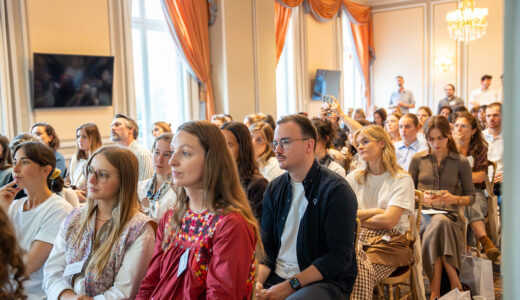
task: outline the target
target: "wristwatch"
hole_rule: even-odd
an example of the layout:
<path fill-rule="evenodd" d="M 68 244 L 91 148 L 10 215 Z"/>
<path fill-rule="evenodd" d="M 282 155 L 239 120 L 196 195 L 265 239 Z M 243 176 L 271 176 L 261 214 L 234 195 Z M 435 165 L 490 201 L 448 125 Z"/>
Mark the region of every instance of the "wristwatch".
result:
<path fill-rule="evenodd" d="M 294 277 L 290 279 L 289 278 L 289 282 L 291 286 L 295 291 L 300 289 L 301 288 L 301 284 L 299 280 L 295 277 Z"/>

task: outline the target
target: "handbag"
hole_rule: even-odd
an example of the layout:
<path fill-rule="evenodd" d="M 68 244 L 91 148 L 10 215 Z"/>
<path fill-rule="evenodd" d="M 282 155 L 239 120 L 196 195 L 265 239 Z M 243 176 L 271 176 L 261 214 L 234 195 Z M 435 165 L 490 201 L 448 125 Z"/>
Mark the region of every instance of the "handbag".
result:
<path fill-rule="evenodd" d="M 455 288 L 443 296 L 437 299 L 440 300 L 471 300 L 471 298 L 470 291 L 466 291 L 462 292 L 458 290 L 460 289 Z"/>
<path fill-rule="evenodd" d="M 492 262 L 490 260 L 472 256 L 467 254 L 462 254 L 461 258 L 460 279 L 461 283 L 468 285 L 473 295 L 479 295 L 484 297 L 488 300 L 495 300 L 493 278 Z"/>

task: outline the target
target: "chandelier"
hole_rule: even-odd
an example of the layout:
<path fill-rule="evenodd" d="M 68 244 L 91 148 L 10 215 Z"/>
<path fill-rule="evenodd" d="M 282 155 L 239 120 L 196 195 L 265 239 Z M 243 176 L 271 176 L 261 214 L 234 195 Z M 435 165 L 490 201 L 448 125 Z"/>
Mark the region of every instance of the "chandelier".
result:
<path fill-rule="evenodd" d="M 462 0 L 459 4 L 459 8 L 456 10 L 448 12 L 446 16 L 446 20 L 448 23 L 448 29 L 450 36 L 452 39 L 466 43 L 480 38 L 486 34 L 487 22 L 488 8 L 475 8 L 474 0 Z"/>

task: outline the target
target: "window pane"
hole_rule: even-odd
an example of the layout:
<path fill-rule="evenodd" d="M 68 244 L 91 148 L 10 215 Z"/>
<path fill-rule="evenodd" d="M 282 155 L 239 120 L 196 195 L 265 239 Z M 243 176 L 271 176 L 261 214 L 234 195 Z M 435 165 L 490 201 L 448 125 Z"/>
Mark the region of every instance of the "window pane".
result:
<path fill-rule="evenodd" d="M 142 44 L 141 33 L 142 33 L 140 29 L 135 29 L 135 27 L 132 31 L 132 35 L 134 66 L 134 71 L 135 93 L 136 98 L 137 120 L 138 124 L 141 129 L 139 132 L 139 139 L 143 140 L 144 135 L 143 134 L 144 125 L 146 122 L 144 112 L 145 95 L 144 88 L 145 84 L 144 79 L 143 53 L 143 49 L 144 45 Z"/>
<path fill-rule="evenodd" d="M 165 20 L 165 17 L 163 11 L 162 5 L 160 1 L 161 0 L 146 0 L 145 3 L 146 18 L 149 19 L 162 20 L 160 21 Z"/>
<path fill-rule="evenodd" d="M 140 17 L 140 5 L 141 0 L 133 0 L 131 4 L 132 6 L 132 17 Z"/>

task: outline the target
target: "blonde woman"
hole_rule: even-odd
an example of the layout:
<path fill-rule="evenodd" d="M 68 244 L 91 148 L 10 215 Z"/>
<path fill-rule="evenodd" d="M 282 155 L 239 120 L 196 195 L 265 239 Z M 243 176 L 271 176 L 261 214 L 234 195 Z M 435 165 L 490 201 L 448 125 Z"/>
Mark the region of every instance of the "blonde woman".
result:
<path fill-rule="evenodd" d="M 87 205 L 72 212 L 62 224 L 53 249 L 45 266 L 43 286 L 49 299 L 92 299 L 96 297 L 104 299 L 134 299 L 140 282 L 144 276 L 153 252 L 153 247 L 155 240 L 151 219 L 139 212 L 140 208 L 136 192 L 138 172 L 138 164 L 137 159 L 130 150 L 112 146 L 98 149 L 90 158 L 86 165 L 87 187 Z"/>
<path fill-rule="evenodd" d="M 412 256 L 408 241 L 404 234 L 409 227 L 408 215 L 412 214 L 414 209 L 414 184 L 412 179 L 397 163 L 394 146 L 389 137 L 382 127 L 375 125 L 369 125 L 357 131 L 354 136 L 355 145 L 365 166 L 352 172 L 347 176 L 347 180 L 355 193 L 358 201 L 357 217 L 361 220 L 362 227 L 358 243 L 366 246 L 362 249 L 357 249 L 358 275 L 353 288 L 352 299 L 371 299 L 374 287 L 382 280 L 387 277 L 398 267 L 408 265 Z"/>
<path fill-rule="evenodd" d="M 258 122 L 248 127 L 251 134 L 255 157 L 257 161 L 260 174 L 270 182 L 275 178 L 285 173 L 286 172 L 279 168 L 278 162 L 272 149 L 271 144 L 273 141 L 273 131 L 270 125 L 264 122 Z"/>

